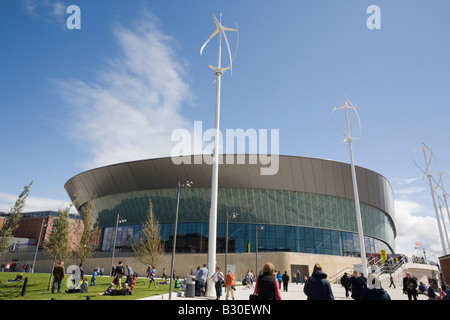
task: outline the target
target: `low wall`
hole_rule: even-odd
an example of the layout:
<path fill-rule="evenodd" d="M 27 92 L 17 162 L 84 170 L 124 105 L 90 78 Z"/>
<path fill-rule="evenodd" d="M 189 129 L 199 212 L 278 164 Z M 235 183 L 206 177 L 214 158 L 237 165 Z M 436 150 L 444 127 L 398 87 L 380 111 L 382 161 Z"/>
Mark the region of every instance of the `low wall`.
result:
<path fill-rule="evenodd" d="M 280 270 L 282 274 L 286 270 L 293 281 L 290 265 L 299 265 L 306 266 L 311 274 L 314 264 L 319 263 L 330 277 L 346 268 L 360 262 L 360 258 L 336 256 L 332 255 L 321 255 L 297 253 L 279 252 L 265 252 L 263 253 L 258 253 L 258 269 L 261 269 L 265 262 L 270 262 L 274 264 L 276 270 Z M 175 275 L 179 275 L 183 278 L 186 274 L 207 263 L 207 254 L 196 254 L 176 253 L 175 258 L 174 269 Z M 228 254 L 228 265 L 232 265 L 235 275 L 235 280 L 241 281 L 248 270 L 256 270 L 256 257 L 255 253 L 243 253 L 235 254 Z M 94 268 L 103 266 L 105 270 L 104 274 L 109 275 L 111 266 L 111 252 L 96 252 L 83 267 L 85 274 L 92 274 Z M 140 276 L 144 276 L 148 267 L 138 260 L 133 252 L 115 252 L 114 264 L 118 264 L 119 260 L 123 261 L 124 265 L 130 265 L 135 272 Z M 0 263 L 7 263 L 16 262 L 19 266 L 15 272 L 22 272 L 22 267 L 24 263 L 33 264 L 34 253 L 30 252 L 15 252 L 13 253 L 2 253 L 0 256 Z M 36 260 L 35 272 L 42 273 L 49 273 L 52 268 L 52 261 L 48 260 L 44 253 L 39 251 Z M 168 275 L 170 274 L 171 262 L 172 254 L 165 254 L 161 262 L 157 267 L 157 277 L 161 276 L 163 267 Z M 225 254 L 217 254 L 217 265 L 225 272 Z M 79 261 L 72 259 L 64 261 L 66 268 L 70 265 L 79 265 Z"/>

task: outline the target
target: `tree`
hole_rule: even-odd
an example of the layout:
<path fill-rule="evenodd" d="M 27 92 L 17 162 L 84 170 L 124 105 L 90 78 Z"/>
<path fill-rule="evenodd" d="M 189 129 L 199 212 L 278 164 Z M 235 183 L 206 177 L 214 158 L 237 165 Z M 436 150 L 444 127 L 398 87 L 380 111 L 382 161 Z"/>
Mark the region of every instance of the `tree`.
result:
<path fill-rule="evenodd" d="M 82 218 L 82 223 L 78 224 L 77 232 L 81 234 L 80 240 L 76 249 L 73 254 L 80 260 L 80 264 L 84 265 L 89 259 L 92 255 L 95 250 L 95 247 L 91 245 L 91 242 L 94 229 L 93 228 L 94 221 L 93 210 L 94 202 L 90 201 L 83 207 L 80 213 Z"/>
<path fill-rule="evenodd" d="M 132 245 L 132 250 L 136 253 L 137 257 L 143 264 L 155 266 L 158 265 L 161 260 L 163 253 L 163 249 L 160 234 L 160 227 L 158 222 L 154 216 L 152 203 L 153 202 L 149 201 L 149 209 L 147 215 L 147 219 L 141 231 L 145 237 L 141 242 L 136 245 Z"/>
<path fill-rule="evenodd" d="M 74 203 L 64 208 L 60 208 L 58 211 L 58 218 L 54 219 L 50 235 L 48 240 L 44 244 L 44 248 L 46 253 L 48 257 L 54 261 L 63 261 L 71 256 L 70 239 L 70 232 L 69 213 Z"/>
<path fill-rule="evenodd" d="M 11 240 L 13 237 L 14 233 L 18 227 L 19 223 L 22 218 L 22 212 L 25 205 L 25 202 L 29 194 L 31 185 L 32 185 L 33 181 L 31 181 L 30 184 L 26 185 L 23 191 L 19 196 L 15 203 L 14 207 L 12 207 L 6 219 L 6 221 L 3 227 L 0 231 L 0 252 L 5 251 L 11 244 Z"/>

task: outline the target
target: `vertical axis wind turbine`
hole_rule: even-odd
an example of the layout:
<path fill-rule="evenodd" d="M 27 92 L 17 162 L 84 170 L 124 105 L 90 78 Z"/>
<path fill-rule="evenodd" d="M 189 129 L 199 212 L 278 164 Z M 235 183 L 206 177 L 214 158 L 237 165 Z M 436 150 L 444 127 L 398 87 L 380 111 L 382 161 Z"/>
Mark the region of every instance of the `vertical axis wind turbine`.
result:
<path fill-rule="evenodd" d="M 333 122 L 338 131 L 342 133 L 345 138 L 343 142 L 348 142 L 351 162 L 351 168 L 353 184 L 354 198 L 356 213 L 358 232 L 360 246 L 361 258 L 361 272 L 367 277 L 367 269 L 366 256 L 365 245 L 362 222 L 360 207 L 359 198 L 356 175 L 353 155 L 352 144 L 352 140 L 357 139 L 351 137 L 351 130 L 357 118 L 360 129 L 361 129 L 360 119 L 355 106 L 344 96 L 346 101 L 343 107 L 334 107 L 333 114 L 337 110 L 344 109 L 346 118 L 346 132 L 344 132 L 338 128 L 338 126 Z M 352 109 L 355 114 L 351 124 L 349 122 L 348 109 Z"/>
<path fill-rule="evenodd" d="M 208 247 L 208 271 L 210 276 L 215 272 L 216 256 L 216 250 L 217 214 L 218 177 L 219 151 L 219 141 L 220 137 L 219 133 L 220 113 L 221 77 L 226 70 L 230 69 L 231 72 L 233 61 L 237 51 L 237 46 L 233 57 L 231 56 L 231 52 L 228 40 L 224 31 L 231 31 L 237 33 L 237 40 L 238 38 L 238 32 L 237 23 L 235 29 L 222 26 L 221 19 L 222 14 L 220 14 L 220 23 L 213 14 L 214 21 L 216 25 L 216 29 L 205 42 L 200 49 L 200 55 L 207 66 L 215 72 L 216 78 L 216 98 L 215 121 L 215 127 L 214 150 L 212 174 L 211 197 L 211 204 L 209 222 Z M 213 66 L 207 63 L 203 58 L 203 51 L 205 47 L 215 35 L 219 35 L 218 54 L 218 62 L 217 66 Z M 222 36 L 226 43 L 229 60 L 229 65 L 226 67 L 221 67 L 222 53 Z"/>
<path fill-rule="evenodd" d="M 432 198 L 435 211 L 436 218 L 438 226 L 441 242 L 444 254 L 445 255 L 447 255 L 447 251 L 444 238 L 439 216 L 436 203 L 435 194 L 432 183 L 432 175 L 430 172 L 429 168 L 433 155 L 432 150 L 429 148 L 423 143 L 424 147 L 418 150 L 413 150 L 416 151 L 423 151 L 426 169 L 424 170 L 419 166 L 417 164 L 413 158 L 413 161 L 420 171 L 422 171 L 429 181 L 430 190 Z M 426 149 L 428 149 L 431 153 L 430 159 L 428 160 L 427 161 L 426 153 Z"/>

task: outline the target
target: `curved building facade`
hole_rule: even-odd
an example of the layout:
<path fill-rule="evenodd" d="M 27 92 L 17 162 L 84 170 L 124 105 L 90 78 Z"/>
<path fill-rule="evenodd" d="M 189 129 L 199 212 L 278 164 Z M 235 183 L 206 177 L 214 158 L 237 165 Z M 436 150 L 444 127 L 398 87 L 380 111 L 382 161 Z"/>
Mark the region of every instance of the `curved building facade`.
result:
<path fill-rule="evenodd" d="M 263 252 L 283 252 L 358 257 L 360 253 L 350 165 L 330 160 L 293 156 L 278 156 L 279 165 L 278 172 L 273 175 L 260 175 L 260 169 L 266 166 L 259 161 L 253 164 L 249 155 L 244 155 L 245 161 L 238 162 L 238 155 L 234 155 L 219 166 L 219 174 L 217 242 L 217 253 L 225 253 L 226 225 L 227 217 L 236 212 L 236 217 L 228 220 L 228 252 L 239 254 L 258 251 Z M 96 226 L 103 229 L 101 250 L 108 251 L 112 250 L 117 214 L 123 222 L 117 230 L 116 247 L 128 248 L 142 237 L 141 228 L 146 219 L 150 200 L 153 205 L 153 211 L 161 227 L 161 236 L 166 252 L 172 252 L 173 235 L 177 198 L 177 182 L 193 181 L 192 188 L 181 188 L 176 251 L 186 253 L 208 253 L 208 227 L 211 192 L 211 166 L 193 156 L 177 158 L 181 164 L 177 164 L 169 157 L 116 164 L 87 171 L 73 177 L 64 186 L 70 197 L 78 193 L 76 205 L 78 210 L 93 200 Z M 366 254 L 379 253 L 381 249 L 394 254 L 395 229 L 393 192 L 388 180 L 376 172 L 357 166 L 356 171 L 365 242 Z"/>

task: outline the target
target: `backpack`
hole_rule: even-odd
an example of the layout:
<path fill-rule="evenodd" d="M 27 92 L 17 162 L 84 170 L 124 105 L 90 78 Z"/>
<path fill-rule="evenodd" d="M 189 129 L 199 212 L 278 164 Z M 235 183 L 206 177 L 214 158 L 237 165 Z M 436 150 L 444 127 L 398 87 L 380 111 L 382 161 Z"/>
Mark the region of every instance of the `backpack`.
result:
<path fill-rule="evenodd" d="M 125 274 L 125 270 L 124 267 L 119 265 L 119 266 L 116 267 L 116 273 L 122 274 L 123 275 Z"/>

